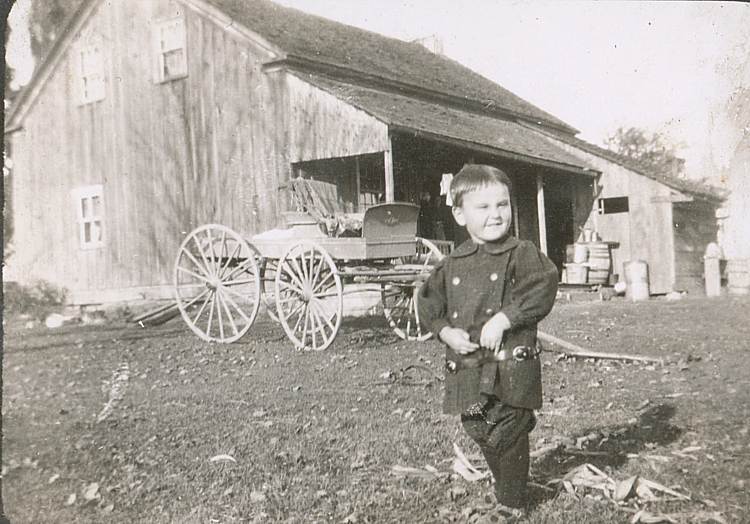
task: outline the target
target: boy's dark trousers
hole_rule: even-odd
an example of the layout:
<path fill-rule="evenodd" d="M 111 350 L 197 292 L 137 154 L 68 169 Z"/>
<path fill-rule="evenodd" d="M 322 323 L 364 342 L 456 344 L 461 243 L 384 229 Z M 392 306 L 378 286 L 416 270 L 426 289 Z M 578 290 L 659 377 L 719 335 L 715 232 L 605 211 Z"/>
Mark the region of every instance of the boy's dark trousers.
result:
<path fill-rule="evenodd" d="M 526 506 L 528 497 L 527 488 L 529 465 L 529 443 L 528 434 L 535 426 L 535 418 L 532 410 L 504 405 L 495 396 L 489 396 L 484 402 L 475 404 L 461 414 L 462 425 L 472 439 L 478 443 L 482 451 L 495 480 L 495 491 L 498 502 L 510 507 L 521 508 Z"/>

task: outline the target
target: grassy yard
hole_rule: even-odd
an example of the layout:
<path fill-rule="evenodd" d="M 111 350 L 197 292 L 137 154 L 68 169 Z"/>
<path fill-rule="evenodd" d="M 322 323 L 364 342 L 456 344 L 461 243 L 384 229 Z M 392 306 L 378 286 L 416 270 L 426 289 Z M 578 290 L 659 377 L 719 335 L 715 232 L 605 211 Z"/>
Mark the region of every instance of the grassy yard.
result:
<path fill-rule="evenodd" d="M 437 342 L 407 343 L 396 338 L 380 318 L 348 320 L 328 351 L 294 353 L 277 325 L 261 319 L 241 342 L 226 346 L 201 342 L 177 319 L 161 327 L 145 329 L 120 324 L 26 330 L 9 322 L 5 339 L 3 409 L 3 495 L 6 513 L 13 523 L 136 522 L 220 523 L 239 522 L 491 522 L 485 498 L 492 490 L 487 480 L 469 482 L 452 471 L 454 441 L 473 460 L 478 451 L 461 431 L 455 418 L 441 415 L 442 349 Z M 750 364 L 750 299 L 724 298 L 631 304 L 624 301 L 559 303 L 541 329 L 589 349 L 664 357 L 664 365 L 559 359 L 556 353 L 544 352 L 545 403 L 532 436 L 532 449 L 564 445 L 532 462 L 533 504 L 527 520 L 531 523 L 577 523 L 630 522 L 639 507 L 653 514 L 670 514 L 675 522 L 750 522 L 750 394 L 747 377 Z M 596 466 L 618 481 L 635 474 L 690 496 L 688 501 L 668 501 L 658 492 L 655 502 L 626 502 L 624 510 L 592 489 L 567 493 L 561 484 L 549 484 L 585 462 Z M 392 466 L 420 468 L 424 475 L 398 474 Z M 111 396 L 119 399 L 102 412 Z"/>

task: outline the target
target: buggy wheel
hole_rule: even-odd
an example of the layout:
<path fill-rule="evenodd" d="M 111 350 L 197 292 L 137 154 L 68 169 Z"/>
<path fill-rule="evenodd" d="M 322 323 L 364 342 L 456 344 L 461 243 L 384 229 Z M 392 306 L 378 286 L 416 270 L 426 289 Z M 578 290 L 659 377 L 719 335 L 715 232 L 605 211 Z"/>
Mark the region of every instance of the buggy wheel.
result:
<path fill-rule="evenodd" d="M 389 284 L 381 286 L 381 298 L 385 318 L 396 335 L 405 340 L 425 341 L 432 336 L 431 332 L 424 330 L 419 319 L 417 304 L 419 288 L 429 275 L 434 267 L 444 256 L 435 244 L 425 239 L 417 238 L 415 255 L 401 260 L 407 265 L 415 268 L 418 272 L 413 283 L 397 284 Z"/>
<path fill-rule="evenodd" d="M 238 233 L 222 225 L 210 224 L 199 227 L 191 232 L 181 244 L 175 264 L 174 274 L 175 297 L 182 317 L 194 333 L 204 340 L 225 343 L 230 343 L 239 339 L 249 330 L 258 313 L 261 286 L 255 253 Z"/>
<path fill-rule="evenodd" d="M 343 286 L 333 259 L 324 249 L 312 242 L 301 242 L 290 247 L 280 260 L 276 269 L 275 294 L 278 318 L 288 337 L 298 349 L 324 350 L 331 344 L 340 327 L 343 310 Z"/>

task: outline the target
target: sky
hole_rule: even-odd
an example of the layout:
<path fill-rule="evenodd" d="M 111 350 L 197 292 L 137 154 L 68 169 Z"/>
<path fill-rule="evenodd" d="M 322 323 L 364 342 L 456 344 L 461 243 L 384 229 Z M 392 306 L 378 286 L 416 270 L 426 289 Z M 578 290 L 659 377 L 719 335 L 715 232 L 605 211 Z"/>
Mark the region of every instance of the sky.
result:
<path fill-rule="evenodd" d="M 734 2 L 637 2 L 453 0 L 276 0 L 278 3 L 403 40 L 435 35 L 442 41 L 444 54 L 458 61 L 581 130 L 580 137 L 599 145 L 620 126 L 664 133 L 669 141 L 678 146 L 690 176 L 702 178 L 729 162 L 736 133 L 728 129 L 721 108 L 738 82 L 750 85 L 750 78 L 742 78 L 738 66 L 746 66 L 750 49 L 750 5 Z M 22 29 L 29 0 L 18 0 L 9 20 L 12 28 L 8 59 L 22 81 L 29 75 L 28 37 Z"/>

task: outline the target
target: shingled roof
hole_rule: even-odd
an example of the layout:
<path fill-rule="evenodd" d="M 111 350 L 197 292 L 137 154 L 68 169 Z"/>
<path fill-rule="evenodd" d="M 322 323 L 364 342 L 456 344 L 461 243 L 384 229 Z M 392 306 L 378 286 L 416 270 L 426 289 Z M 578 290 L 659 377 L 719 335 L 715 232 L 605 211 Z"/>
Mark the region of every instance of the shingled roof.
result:
<path fill-rule="evenodd" d="M 587 152 L 608 160 L 623 167 L 685 194 L 694 196 L 704 200 L 715 202 L 720 202 L 726 199 L 729 194 L 726 190 L 697 181 L 677 177 L 656 172 L 651 168 L 633 159 L 608 149 L 596 145 L 571 135 L 558 133 L 552 133 L 537 126 L 533 126 L 537 131 Z"/>
<path fill-rule="evenodd" d="M 326 66 L 372 79 L 379 79 L 405 89 L 414 88 L 426 94 L 433 93 L 483 108 L 488 113 L 498 113 L 553 127 L 561 131 L 573 134 L 577 133 L 576 129 L 459 63 L 444 56 L 430 52 L 420 44 L 407 42 L 343 24 L 264 0 L 206 0 L 238 23 L 253 31 L 277 47 L 299 66 L 304 64 Z"/>
<path fill-rule="evenodd" d="M 264 0 L 201 0 L 267 41 L 281 56 L 278 63 L 295 69 L 321 72 L 321 68 L 339 78 L 356 79 L 358 83 L 367 84 L 433 100 L 445 105 L 461 106 L 502 118 L 516 119 L 570 134 L 578 133 L 576 129 L 459 63 L 444 56 L 431 52 L 418 43 L 407 42 L 336 22 Z M 8 116 L 6 132 L 14 131 L 22 117 L 20 109 L 35 96 L 38 86 L 54 67 L 67 44 L 100 0 L 84 0 L 66 22 L 60 36 L 38 68 L 31 81 L 21 93 Z"/>
<path fill-rule="evenodd" d="M 593 176 L 599 173 L 584 162 L 540 135 L 514 121 L 496 118 L 479 113 L 474 113 L 417 98 L 356 85 L 313 74 L 298 74 L 303 80 L 324 90 L 371 115 L 395 129 L 428 137 L 440 141 L 446 141 L 511 159 L 530 162 L 576 173 Z"/>

